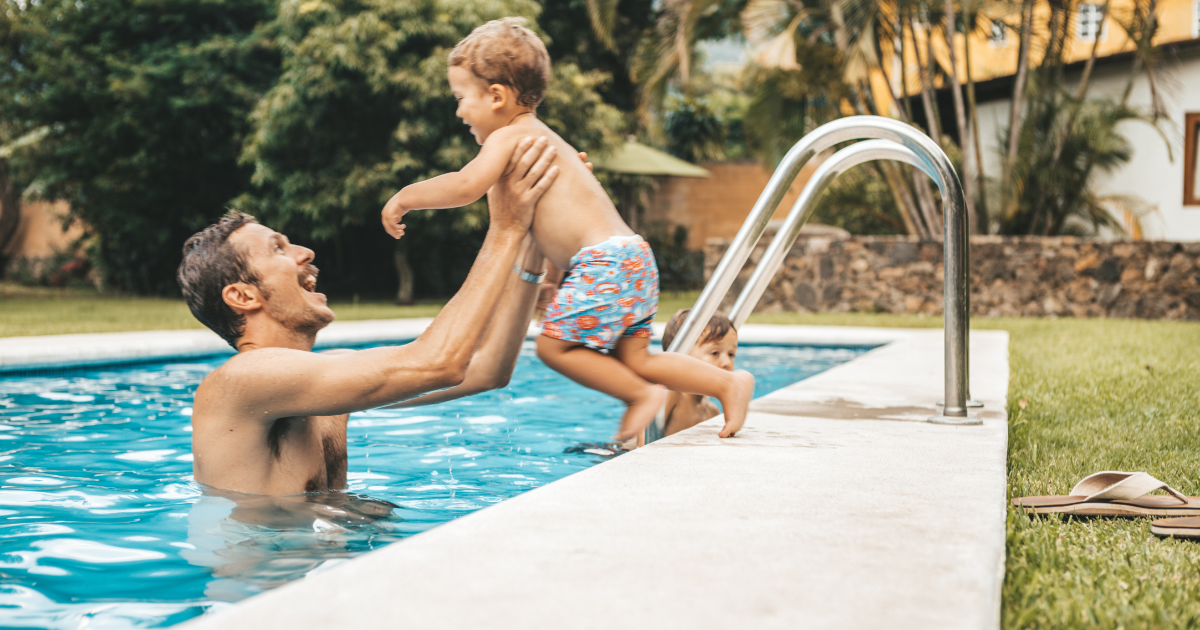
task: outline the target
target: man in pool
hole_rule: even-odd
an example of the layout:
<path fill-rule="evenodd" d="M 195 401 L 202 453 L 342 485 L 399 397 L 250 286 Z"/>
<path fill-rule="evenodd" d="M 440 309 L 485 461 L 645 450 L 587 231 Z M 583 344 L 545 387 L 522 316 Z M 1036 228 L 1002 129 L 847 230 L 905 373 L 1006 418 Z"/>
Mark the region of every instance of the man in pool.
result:
<path fill-rule="evenodd" d="M 528 138 L 516 147 L 510 161 L 510 172 L 488 192 L 490 224 L 483 246 L 458 294 L 450 300 L 420 338 L 408 344 L 353 351 L 311 352 L 317 332 L 335 319 L 323 294 L 315 292 L 317 273 L 311 250 L 290 243 L 285 236 L 236 211 L 188 240 L 177 278 L 192 314 L 237 349 L 239 353 L 205 378 L 195 393 L 192 419 L 195 480 L 210 487 L 258 495 L 295 495 L 347 488 L 347 414 L 425 396 L 413 402 L 438 402 L 504 386 L 510 376 L 537 297 L 544 259 L 527 237 L 535 205 L 556 178 L 555 150 L 543 139 Z"/>

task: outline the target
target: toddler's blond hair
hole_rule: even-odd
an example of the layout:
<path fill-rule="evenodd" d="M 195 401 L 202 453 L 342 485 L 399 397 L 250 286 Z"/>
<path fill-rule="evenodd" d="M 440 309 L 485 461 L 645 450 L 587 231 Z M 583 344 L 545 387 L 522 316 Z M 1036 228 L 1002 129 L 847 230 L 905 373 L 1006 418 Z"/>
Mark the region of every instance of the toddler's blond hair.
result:
<path fill-rule="evenodd" d="M 458 43 L 449 55 L 449 67 L 463 67 L 488 83 L 507 86 L 516 93 L 518 105 L 534 108 L 542 101 L 551 76 L 550 58 L 543 42 L 534 32 L 524 26 L 525 20 L 521 18 L 505 18 L 491 21 L 474 29 L 472 33 Z"/>

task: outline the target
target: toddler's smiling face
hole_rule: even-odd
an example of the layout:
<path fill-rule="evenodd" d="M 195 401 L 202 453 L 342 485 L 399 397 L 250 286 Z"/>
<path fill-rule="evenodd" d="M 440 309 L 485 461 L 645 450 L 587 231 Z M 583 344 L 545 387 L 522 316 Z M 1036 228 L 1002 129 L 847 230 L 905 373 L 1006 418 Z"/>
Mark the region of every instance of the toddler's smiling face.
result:
<path fill-rule="evenodd" d="M 497 111 L 503 102 L 487 83 L 469 70 L 459 66 L 452 66 L 448 72 L 449 84 L 457 102 L 456 115 L 468 125 L 477 142 L 481 145 L 491 133 L 504 123 L 497 123 Z"/>

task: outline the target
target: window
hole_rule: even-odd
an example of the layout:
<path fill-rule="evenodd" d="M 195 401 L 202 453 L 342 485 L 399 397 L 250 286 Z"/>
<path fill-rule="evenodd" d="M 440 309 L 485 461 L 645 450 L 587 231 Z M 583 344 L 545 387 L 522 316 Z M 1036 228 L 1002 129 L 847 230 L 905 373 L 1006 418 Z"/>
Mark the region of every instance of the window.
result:
<path fill-rule="evenodd" d="M 1004 46 L 1006 43 L 1008 27 L 1005 23 L 998 21 L 992 21 L 991 28 L 988 37 L 991 44 L 995 46 Z M 1195 1 L 1200 5 L 1200 0 Z"/>
<path fill-rule="evenodd" d="M 1189 113 L 1185 115 L 1184 134 L 1184 196 L 1183 205 L 1188 206 L 1200 206 L 1200 156 L 1198 152 L 1200 148 L 1200 113 Z"/>
<path fill-rule="evenodd" d="M 1106 38 L 1106 34 L 1107 30 L 1101 22 L 1102 12 L 1102 6 L 1094 4 L 1084 3 L 1080 4 L 1077 16 L 1077 36 L 1080 41 L 1094 41 L 1098 34 L 1102 41 Z"/>

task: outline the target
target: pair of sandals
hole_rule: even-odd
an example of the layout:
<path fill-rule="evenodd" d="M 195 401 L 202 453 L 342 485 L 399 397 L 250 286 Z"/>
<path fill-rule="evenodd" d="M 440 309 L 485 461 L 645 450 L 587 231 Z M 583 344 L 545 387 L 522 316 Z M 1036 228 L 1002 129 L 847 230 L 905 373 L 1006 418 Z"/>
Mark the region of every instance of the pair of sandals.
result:
<path fill-rule="evenodd" d="M 1151 521 L 1151 532 L 1160 537 L 1200 539 L 1200 498 L 1185 496 L 1165 483 L 1144 472 L 1103 471 L 1090 475 L 1078 483 L 1067 496 L 1036 496 L 1011 499 L 1014 505 L 1033 514 L 1048 514 L 1061 513 L 1087 516 L 1134 517 L 1151 516 L 1168 517 Z M 1159 489 L 1166 491 L 1167 495 L 1148 495 Z"/>

